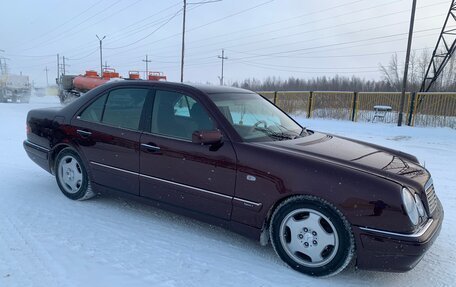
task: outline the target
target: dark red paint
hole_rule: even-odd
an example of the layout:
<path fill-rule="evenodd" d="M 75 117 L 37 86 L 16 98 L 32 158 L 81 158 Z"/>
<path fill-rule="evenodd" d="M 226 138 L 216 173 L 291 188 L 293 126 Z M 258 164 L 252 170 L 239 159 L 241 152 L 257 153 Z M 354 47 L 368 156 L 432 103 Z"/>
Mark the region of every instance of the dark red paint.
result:
<path fill-rule="evenodd" d="M 415 231 L 402 207 L 401 190 L 403 186 L 411 187 L 420 193 L 423 200 L 427 205 L 424 187 L 430 178 L 429 172 L 419 164 L 414 156 L 375 145 L 316 132 L 308 136 L 293 140 L 266 142 L 244 142 L 210 99 L 209 94 L 215 92 L 247 92 L 243 90 L 223 87 L 204 87 L 162 82 L 124 81 L 100 86 L 64 108 L 31 110 L 27 116 L 28 132 L 24 146 L 30 158 L 47 171 L 53 173 L 55 157 L 62 148 L 70 146 L 78 151 L 86 166 L 95 192 L 115 192 L 134 197 L 232 230 L 257 240 L 266 233 L 272 211 L 281 202 L 291 196 L 303 194 L 317 196 L 330 202 L 340 210 L 350 222 L 355 236 L 358 268 L 395 271 L 406 271 L 416 265 L 438 235 L 443 220 L 443 210 L 439 201 L 437 208 L 431 216 L 433 220 L 431 227 L 421 236 L 410 238 L 406 236 Z M 135 87 L 168 89 L 191 95 L 201 103 L 216 123 L 220 133 L 202 132 L 194 134 L 193 142 L 174 139 L 150 133 L 145 128 L 151 119 L 143 118 L 140 132 L 91 123 L 78 119 L 80 112 L 104 92 L 120 87 Z M 391 235 L 364 230 L 363 227 L 396 233 Z M 92 133 L 87 137 L 84 132 Z"/>

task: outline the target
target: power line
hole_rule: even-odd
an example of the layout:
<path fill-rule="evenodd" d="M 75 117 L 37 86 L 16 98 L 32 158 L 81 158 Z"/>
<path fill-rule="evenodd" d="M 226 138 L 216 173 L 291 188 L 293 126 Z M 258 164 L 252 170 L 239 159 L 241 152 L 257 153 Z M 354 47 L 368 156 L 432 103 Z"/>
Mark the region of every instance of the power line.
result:
<path fill-rule="evenodd" d="M 268 4 L 274 1 L 275 0 L 268 0 L 270 1 L 263 2 L 259 4 L 240 11 L 228 15 L 214 20 L 209 22 L 192 28 L 186 31 L 188 31 L 188 32 L 196 30 L 207 26 L 213 24 L 227 19 L 244 13 L 249 11 L 254 10 L 260 7 Z"/>
<path fill-rule="evenodd" d="M 325 39 L 334 37 L 331 34 L 326 36 L 318 37 L 310 39 L 307 39 L 299 41 L 291 42 L 280 44 L 267 46 L 263 46 L 259 49 L 268 49 L 276 47 L 287 46 L 298 44 L 305 43 L 317 40 Z M 364 29 L 360 29 L 355 31 L 343 33 L 339 33 L 338 36 L 356 34 L 362 32 L 370 31 L 384 28 L 398 25 L 400 24 L 409 23 L 409 21 L 402 21 L 400 22 L 392 23 L 368 28 Z M 254 43 L 256 44 L 262 42 L 269 41 L 277 39 L 281 39 L 287 36 L 281 36 L 267 39 L 259 41 L 229 46 L 227 48 L 233 47 L 237 47 L 245 45 L 249 45 Z M 424 20 L 437 17 L 443 15 L 441 14 L 435 15 L 422 18 L 417 20 L 418 21 Z M 317 31 L 323 29 L 318 29 L 316 30 L 310 30 L 303 32 L 297 33 L 295 34 L 300 34 L 312 32 Z M 344 26 L 344 23 L 338 26 Z M 257 51 L 258 47 L 254 50 Z"/>
<path fill-rule="evenodd" d="M 202 41 L 204 41 L 215 38 L 232 34 L 237 34 L 240 32 L 258 28 L 260 27 L 282 22 L 289 21 L 297 17 L 287 18 L 287 19 L 270 23 L 263 25 L 261 25 L 246 29 L 238 30 L 237 31 L 214 36 L 215 37 L 205 38 L 190 42 L 191 43 Z M 317 14 L 321 12 L 338 8 L 342 6 L 346 6 L 350 5 L 364 1 L 365 0 L 359 0 L 348 3 L 308 13 L 297 16 L 299 19 L 306 15 Z M 337 17 L 344 16 L 355 13 L 383 6 L 392 4 L 401 1 L 392 1 L 385 4 L 376 5 L 366 8 L 360 9 L 346 13 L 341 14 L 334 16 Z M 435 3 L 418 7 L 421 8 L 425 8 L 430 6 L 434 6 L 447 2 L 443 1 L 441 2 Z M 168 37 L 163 38 L 155 41 L 152 43 L 156 43 L 168 39 L 180 34 L 175 34 Z M 266 34 L 271 32 L 283 30 L 281 29 L 276 29 L 276 30 L 265 32 L 260 34 Z M 327 18 L 308 22 L 306 23 L 313 23 L 319 21 L 326 20 Z M 403 13 L 409 10 L 403 10 L 397 12 L 391 13 L 394 14 Z M 230 41 L 238 41 L 243 38 L 236 37 L 237 38 Z M 221 42 L 216 42 L 211 45 L 217 45 L 219 46 Z M 138 46 L 137 48 L 129 49 L 129 51 L 137 49 L 142 46 Z M 380 18 L 380 16 L 372 17 L 370 19 Z M 352 21 L 353 23 L 360 22 L 360 20 L 356 21 Z M 206 41 L 204 47 L 207 47 L 207 43 Z M 188 49 L 193 49 L 197 47 L 191 47 Z M 249 38 L 255 35 L 250 36 L 245 36 Z M 381 16 L 383 17 L 387 16 L 387 14 Z M 313 30 L 309 30 L 305 32 L 310 32 Z M 323 30 L 321 29 L 313 29 L 316 30 Z M 222 42 L 225 44 L 226 40 Z M 207 23 L 203 25 L 209 25 Z M 172 46 L 166 46 L 169 47 L 174 47 Z M 341 25 L 346 25 L 345 23 Z M 191 29 L 186 31 L 191 31 Z M 258 35 L 258 33 L 255 34 Z"/>
<path fill-rule="evenodd" d="M 374 55 L 389 54 L 397 52 L 406 52 L 404 51 L 381 52 L 373 53 L 363 53 L 359 54 L 341 55 L 325 55 L 321 56 L 315 55 L 315 51 L 310 51 L 302 53 L 296 55 L 275 55 L 268 58 L 292 58 L 296 59 L 297 58 L 341 58 L 350 57 L 369 56 Z M 406 38 L 399 38 L 401 39 L 383 40 L 380 42 L 367 43 L 355 45 L 351 45 L 345 48 L 363 47 L 368 46 L 386 43 L 401 41 Z M 230 49 L 229 51 L 235 53 L 251 55 L 260 55 L 258 54 L 249 52 L 235 51 Z M 316 51 L 318 52 L 338 51 L 341 49 L 337 47 L 323 50 Z M 435 33 L 425 34 L 426 35 L 417 36 L 414 38 L 422 38 L 424 37 L 435 36 Z M 300 56 L 306 54 L 312 54 L 312 56 Z M 423 50 L 428 48 L 423 48 L 421 49 L 414 49 L 417 50 Z M 237 59 L 232 59 L 234 62 Z"/>
<path fill-rule="evenodd" d="M 313 74 L 317 73 L 326 74 L 330 73 L 343 74 L 354 74 L 354 71 L 304 71 L 300 70 L 280 69 L 275 69 L 273 70 L 280 71 L 290 72 L 297 73 L 309 73 Z M 260 64 L 253 64 L 241 61 L 240 63 L 249 66 L 265 69 L 270 70 L 270 67 L 265 66 Z M 377 70 L 358 70 L 355 72 L 360 73 L 375 73 L 379 72 L 378 68 Z"/>
<path fill-rule="evenodd" d="M 268 42 L 272 40 L 278 39 L 282 39 L 288 37 L 314 32 L 321 31 L 334 28 L 333 26 L 329 26 L 324 28 L 305 30 L 307 31 L 292 34 L 276 36 L 276 37 L 253 41 L 246 43 L 239 43 L 240 40 L 244 38 L 250 38 L 254 36 L 263 34 L 267 34 L 288 29 L 287 27 L 261 33 L 257 33 L 253 35 L 240 38 L 238 37 L 234 39 L 226 41 L 209 44 L 209 46 L 214 45 L 220 46 L 220 43 L 225 44 L 230 41 L 236 41 L 237 43 L 231 46 L 225 46 L 226 48 L 235 47 L 252 44 L 257 44 L 261 42 Z M 388 16 L 405 12 L 409 12 L 409 10 L 402 10 L 397 12 L 380 15 L 375 17 L 371 17 L 345 23 L 338 24 L 338 28 L 339 27 L 364 21 Z M 343 33 L 345 34 L 350 34 L 391 26 L 400 24 L 404 23 L 408 23 L 408 21 L 404 21 L 402 22 L 397 22 L 393 24 L 384 25 L 362 30 L 358 30 L 354 32 Z M 312 40 L 327 38 L 333 37 L 331 36 L 327 36 L 325 37 L 315 38 L 313 39 L 295 42 L 291 44 L 294 44 L 305 42 Z M 440 2 L 422 6 L 418 9 L 426 8 L 430 6 L 434 6 L 440 3 L 447 3 L 445 2 Z M 358 12 L 362 10 L 367 10 L 367 9 L 361 9 L 361 10 L 353 11 L 349 13 L 340 14 L 333 17 L 345 16 L 354 12 Z M 442 15 L 434 15 L 432 16 L 424 17 L 417 20 L 418 21 L 436 17 L 441 16 Z M 303 23 L 302 25 L 309 24 L 321 21 L 327 19 L 321 19 L 319 20 L 311 21 Z M 205 44 L 200 46 L 194 47 L 189 47 L 190 50 L 195 49 L 201 47 L 207 47 L 208 45 L 206 41 Z M 263 46 L 259 49 L 264 49 L 271 48 L 271 46 Z M 378 5 L 367 8 L 371 9 L 375 7 L 383 6 L 385 5 Z M 277 46 L 290 45 L 290 43 L 284 43 L 286 44 L 275 45 Z M 209 37 L 204 39 L 210 39 Z M 258 51 L 258 48 L 254 49 Z"/>
<path fill-rule="evenodd" d="M 89 53 L 81 57 L 77 58 L 67 58 L 73 61 L 77 61 L 87 58 L 96 53 L 99 49 L 100 48 L 95 48 L 97 49 L 94 49 Z"/>
<path fill-rule="evenodd" d="M 239 43 L 240 40 L 246 38 L 251 38 L 255 36 L 266 34 L 268 35 L 274 32 L 280 32 L 278 31 L 288 30 L 288 28 L 283 28 L 265 32 L 255 34 L 250 36 L 247 36 L 226 41 L 222 41 L 225 45 L 228 42 L 236 42 L 236 44 L 229 46 L 225 46 L 226 48 L 243 46 L 247 45 L 256 44 L 263 42 L 270 42 L 271 40 L 275 40 L 287 38 L 309 33 L 322 31 L 334 28 L 334 25 L 316 29 L 311 29 L 290 34 L 283 35 L 283 34 L 276 36 L 259 40 L 253 40 L 249 42 L 245 43 Z M 389 13 L 374 17 L 370 17 L 354 21 L 339 24 L 336 26 L 340 27 L 362 22 L 385 17 L 400 13 L 409 12 L 409 10 L 404 10 L 397 12 L 393 13 Z M 340 34 L 337 35 L 345 35 L 357 33 L 371 30 L 378 29 L 401 24 L 409 22 L 407 21 L 403 21 L 385 25 L 383 25 L 374 27 Z M 194 46 L 188 49 L 194 49 L 202 47 L 206 47 L 221 44 L 217 43 L 206 44 L 194 47 Z M 434 15 L 421 18 L 416 21 L 420 21 L 444 15 L 440 14 L 438 15 Z M 318 39 L 328 38 L 333 37 L 330 35 L 318 38 L 314 38 L 313 40 Z M 319 20 L 303 23 L 303 25 L 308 24 L 312 24 L 321 20 Z M 297 41 L 292 43 L 291 44 L 306 42 L 309 40 L 305 40 L 301 41 Z M 291 45 L 289 43 L 285 43 L 276 46 Z"/>
<path fill-rule="evenodd" d="M 39 46 L 43 47 L 52 44 L 56 43 L 58 41 L 68 37 L 74 36 L 77 32 L 75 33 L 76 32 L 68 33 L 70 32 L 77 28 L 88 21 L 96 17 L 99 17 L 102 13 L 106 12 L 110 9 L 122 1 L 118 0 L 113 3 L 107 7 L 104 8 L 100 11 L 86 18 L 74 26 L 58 34 L 49 40 L 43 42 L 30 48 L 22 49 L 24 51 L 34 49 L 38 47 Z"/>
<path fill-rule="evenodd" d="M 179 15 L 182 10 L 182 9 L 178 11 L 171 17 L 157 28 L 150 33 L 143 37 L 129 44 L 121 46 L 115 47 L 107 47 L 106 49 L 114 50 L 115 49 L 120 49 L 131 46 L 149 37 L 159 30 L 167 24 L 173 19 L 177 16 Z"/>
<path fill-rule="evenodd" d="M 224 20 L 230 17 L 234 17 L 235 16 L 251 10 L 260 6 L 265 5 L 275 0 L 270 0 L 265 2 L 264 2 L 249 8 L 242 10 L 239 11 L 233 14 L 231 14 L 204 24 L 190 29 L 187 29 L 186 32 L 192 31 L 210 25 L 210 24 Z M 131 49 L 129 49 L 112 55 L 122 54 L 126 51 L 128 51 L 138 49 L 138 48 L 153 44 L 182 35 L 182 33 L 176 33 L 169 36 L 141 45 L 138 46 Z M 360 1 L 366 1 L 364 0 L 357 0 Z"/>
<path fill-rule="evenodd" d="M 114 43 L 119 41 L 123 39 L 129 38 L 144 31 L 149 30 L 151 28 L 158 26 L 164 22 L 165 22 L 176 13 L 174 12 L 157 19 L 147 24 L 127 31 L 117 36 L 112 37 L 113 40 L 110 40 L 110 43 Z"/>
<path fill-rule="evenodd" d="M 277 55 L 294 53 L 303 51 L 310 50 L 318 49 L 326 47 L 339 46 L 354 43 L 364 42 L 367 41 L 383 39 L 400 36 L 407 35 L 407 33 L 395 33 L 397 34 L 393 34 L 382 36 L 373 37 L 366 39 L 352 41 L 348 41 L 335 43 L 304 48 L 295 49 L 284 51 L 270 53 L 264 54 L 257 54 L 251 53 L 252 56 L 248 56 L 240 58 L 238 59 L 240 60 L 248 58 L 252 58 L 265 57 Z M 438 30 L 442 28 L 432 28 L 430 29 L 426 29 L 415 31 L 418 33 L 422 32 Z"/>
<path fill-rule="evenodd" d="M 328 11 L 331 10 L 361 2 L 365 1 L 367 0 L 358 0 L 347 3 L 338 5 L 324 9 L 319 10 L 303 14 L 282 20 L 274 22 L 270 22 L 266 24 L 255 26 L 251 28 L 244 29 L 228 33 L 216 35 L 212 37 L 205 38 L 198 40 L 190 42 L 191 43 L 203 41 L 210 39 L 218 38 L 224 36 L 232 34 L 236 34 L 236 35 L 240 32 L 251 30 L 254 30 L 261 27 L 273 25 L 280 23 L 302 18 L 303 17 Z M 178 33 L 155 41 L 152 44 L 165 40 L 173 38 L 182 34 Z M 257 7 L 252 7 L 247 9 L 246 9 L 224 17 L 222 18 L 230 17 L 235 15 L 239 15 L 240 13 Z M 212 23 L 210 22 L 186 31 L 192 31 L 208 25 Z M 211 22 L 218 22 L 224 19 L 220 18 Z M 388 3 L 403 1 L 401 0 L 396 0 Z M 264 2 L 259 5 L 264 5 L 270 2 Z M 172 46 L 166 46 L 169 47 L 174 47 Z M 142 47 L 141 45 L 137 48 Z M 134 49 L 129 49 L 132 50 Z"/>
<path fill-rule="evenodd" d="M 48 30 L 47 32 L 43 33 L 36 37 L 32 39 L 28 39 L 20 44 L 19 45 L 23 44 L 24 43 L 30 43 L 30 42 L 38 39 L 42 39 L 42 38 L 59 29 L 78 18 L 88 11 L 92 10 L 92 8 L 102 3 L 104 1 L 102 0 L 101 1 L 97 1 L 92 5 L 85 9 L 74 17 L 69 17 L 69 20 L 66 21 L 56 26 L 52 29 Z"/>
<path fill-rule="evenodd" d="M 148 19 L 157 15 L 160 15 L 164 12 L 180 4 L 181 2 L 179 1 L 174 4 L 163 9 L 154 14 L 153 14 L 142 19 L 124 27 L 118 30 L 117 32 L 122 31 L 123 31 L 144 21 Z"/>
<path fill-rule="evenodd" d="M 403 10 L 395 12 L 372 17 L 362 19 L 345 23 L 339 24 L 338 27 L 345 26 L 351 24 L 362 22 L 368 20 L 376 19 L 392 15 L 401 13 L 408 12 L 408 10 Z M 285 35 L 281 35 L 281 37 L 277 37 L 265 39 L 260 40 L 260 42 L 269 41 L 272 39 L 284 38 L 307 33 L 312 32 L 320 31 L 332 28 L 334 26 L 324 27 L 325 28 L 307 30 L 307 31 L 297 33 Z M 375 8 L 382 6 L 388 5 L 398 1 L 393 1 L 385 4 L 377 5 L 366 8 L 353 11 L 333 16 L 331 17 L 339 17 Z M 303 23 L 299 25 L 289 26 L 274 30 L 264 32 L 259 34 L 257 33 L 254 35 L 268 34 L 290 28 L 307 24 L 308 23 L 313 23 L 321 21 L 326 19 L 321 19 Z M 54 55 L 15 55 L 9 54 L 10 56 L 33 57 L 54 57 Z M 85 56 L 75 58 L 72 60 L 78 60 L 83 59 L 91 55 L 93 55 L 98 48 L 92 50 Z M 441 3 L 447 3 L 445 1 L 422 6 L 417 8 L 419 9 L 437 5 Z M 440 15 L 436 15 L 417 19 L 420 20 L 435 17 Z M 245 43 L 241 44 L 237 44 L 236 46 L 243 45 L 247 45 L 250 43 Z M 235 39 L 228 41 L 239 41 L 239 37 Z M 176 6 L 176 4 L 162 10 L 167 10 L 171 7 Z M 220 41 L 212 44 L 213 45 L 219 45 Z M 350 3 L 357 3 L 362 1 L 355 1 Z M 189 49 L 194 49 L 199 47 L 192 47 Z M 335 8 L 341 6 L 339 5 L 331 8 Z M 399 24 L 404 22 L 398 22 L 395 24 Z M 205 43 L 204 47 L 207 47 L 207 43 Z M 198 42 L 202 40 L 193 41 L 193 42 Z M 259 43 L 257 41 L 251 43 Z M 212 38 L 205 38 L 206 40 Z M 243 29 L 246 30 L 251 30 L 249 29 Z M 318 11 L 313 13 L 318 13 Z M 226 43 L 227 41 L 222 42 Z"/>

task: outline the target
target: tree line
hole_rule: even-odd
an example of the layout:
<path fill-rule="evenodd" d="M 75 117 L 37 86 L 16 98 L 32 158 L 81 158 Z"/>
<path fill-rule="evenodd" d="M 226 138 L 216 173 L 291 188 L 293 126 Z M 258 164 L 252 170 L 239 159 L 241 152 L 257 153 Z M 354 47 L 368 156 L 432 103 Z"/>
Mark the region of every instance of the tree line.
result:
<path fill-rule="evenodd" d="M 387 65 L 379 64 L 379 70 L 382 74 L 382 78 L 378 80 L 369 80 L 356 76 L 343 76 L 337 75 L 330 77 L 324 76 L 306 79 L 295 77 L 290 77 L 284 80 L 278 77 L 268 77 L 263 80 L 252 78 L 246 79 L 240 82 L 234 82 L 230 84 L 233 86 L 258 91 L 290 91 L 294 90 L 301 91 L 350 91 L 397 92 L 401 91 L 403 75 L 403 65 L 398 62 L 397 54 L 393 54 Z M 414 92 L 419 91 L 432 54 L 428 50 L 424 50 L 419 54 L 413 51 L 410 56 L 407 90 Z M 431 91 L 456 91 L 456 73 L 454 70 L 456 67 L 456 58 L 452 57 L 442 73 L 431 89 Z"/>

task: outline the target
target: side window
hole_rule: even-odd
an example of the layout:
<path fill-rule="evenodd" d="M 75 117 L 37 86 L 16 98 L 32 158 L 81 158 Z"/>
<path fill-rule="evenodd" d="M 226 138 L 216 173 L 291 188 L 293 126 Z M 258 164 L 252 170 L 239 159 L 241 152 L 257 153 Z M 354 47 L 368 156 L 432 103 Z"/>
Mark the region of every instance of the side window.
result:
<path fill-rule="evenodd" d="M 148 93 L 147 89 L 126 88 L 124 89 L 119 89 L 111 91 L 106 102 L 102 119 L 102 123 L 118 127 L 137 130 L 138 129 L 145 100 Z"/>
<path fill-rule="evenodd" d="M 193 106 L 196 102 L 193 98 L 183 95 L 181 95 L 180 99 L 177 101 L 174 107 L 174 113 L 177 117 L 178 116 L 190 118 L 190 111 Z"/>
<path fill-rule="evenodd" d="M 215 126 L 213 121 L 202 105 L 189 96 L 180 93 L 168 91 L 163 91 L 157 90 L 154 101 L 152 116 L 151 132 L 154 133 L 190 140 L 193 132 L 199 130 L 213 130 Z"/>
<path fill-rule="evenodd" d="M 97 122 L 97 123 L 101 122 L 102 114 L 103 114 L 103 110 L 106 100 L 107 94 L 104 94 L 104 95 L 100 97 L 91 104 L 81 113 L 79 118 L 82 120 L 92 122 Z"/>

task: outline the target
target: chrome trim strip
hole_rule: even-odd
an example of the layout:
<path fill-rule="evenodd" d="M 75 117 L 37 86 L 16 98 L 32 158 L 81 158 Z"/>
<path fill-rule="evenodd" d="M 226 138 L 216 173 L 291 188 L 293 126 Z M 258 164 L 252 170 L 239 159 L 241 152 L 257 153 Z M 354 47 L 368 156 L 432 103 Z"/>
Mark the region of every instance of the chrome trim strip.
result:
<path fill-rule="evenodd" d="M 147 149 L 160 150 L 160 147 L 147 144 L 143 144 L 145 143 L 141 144 L 141 146 L 147 148 Z"/>
<path fill-rule="evenodd" d="M 211 191 L 204 189 L 199 188 L 184 184 L 179 183 L 172 181 L 159 178 L 130 171 L 118 168 L 103 164 L 95 162 L 89 162 L 92 164 L 103 167 L 127 173 L 134 175 L 137 175 L 146 178 L 162 182 L 175 185 L 186 188 L 205 193 L 225 198 L 231 200 L 235 200 L 244 203 L 252 205 L 256 207 L 258 207 L 262 206 L 262 203 L 259 203 L 243 199 L 236 197 L 226 195 Z"/>
<path fill-rule="evenodd" d="M 204 189 L 199 188 L 183 184 L 167 180 L 151 176 L 142 174 L 140 174 L 141 177 L 145 177 L 146 178 L 155 180 L 167 183 L 194 190 L 209 194 L 226 198 L 231 200 L 233 197 L 218 193 Z"/>
<path fill-rule="evenodd" d="M 29 140 L 25 140 L 25 142 L 26 144 L 31 146 L 37 149 L 39 149 L 43 151 L 48 152 L 51 150 L 46 148 L 31 142 Z"/>
<path fill-rule="evenodd" d="M 89 162 L 92 164 L 103 167 L 111 169 L 118 171 L 123 172 L 130 174 L 139 176 L 141 174 L 134 172 L 118 168 L 103 164 L 95 162 Z"/>
<path fill-rule="evenodd" d="M 419 230 L 414 233 L 410 234 L 399 233 L 386 231 L 375 229 L 370 228 L 366 227 L 359 227 L 361 230 L 389 235 L 401 237 L 413 238 L 417 238 L 420 237 L 429 229 L 433 222 L 433 219 L 429 219 L 425 225 Z"/>
<path fill-rule="evenodd" d="M 233 201 L 234 200 L 244 203 L 248 204 L 253 205 L 256 207 L 258 207 L 262 206 L 262 203 L 259 203 L 243 199 L 235 197 L 233 197 Z"/>
<path fill-rule="evenodd" d="M 77 129 L 77 133 L 81 135 L 89 136 L 92 135 L 92 132 L 87 131 L 79 129 Z"/>
<path fill-rule="evenodd" d="M 148 131 L 144 131 L 143 134 L 150 136 L 154 136 L 167 139 L 176 140 L 184 142 L 192 143 L 192 141 L 184 138 L 175 137 L 168 135 L 161 134 L 157 133 L 155 133 Z"/>

